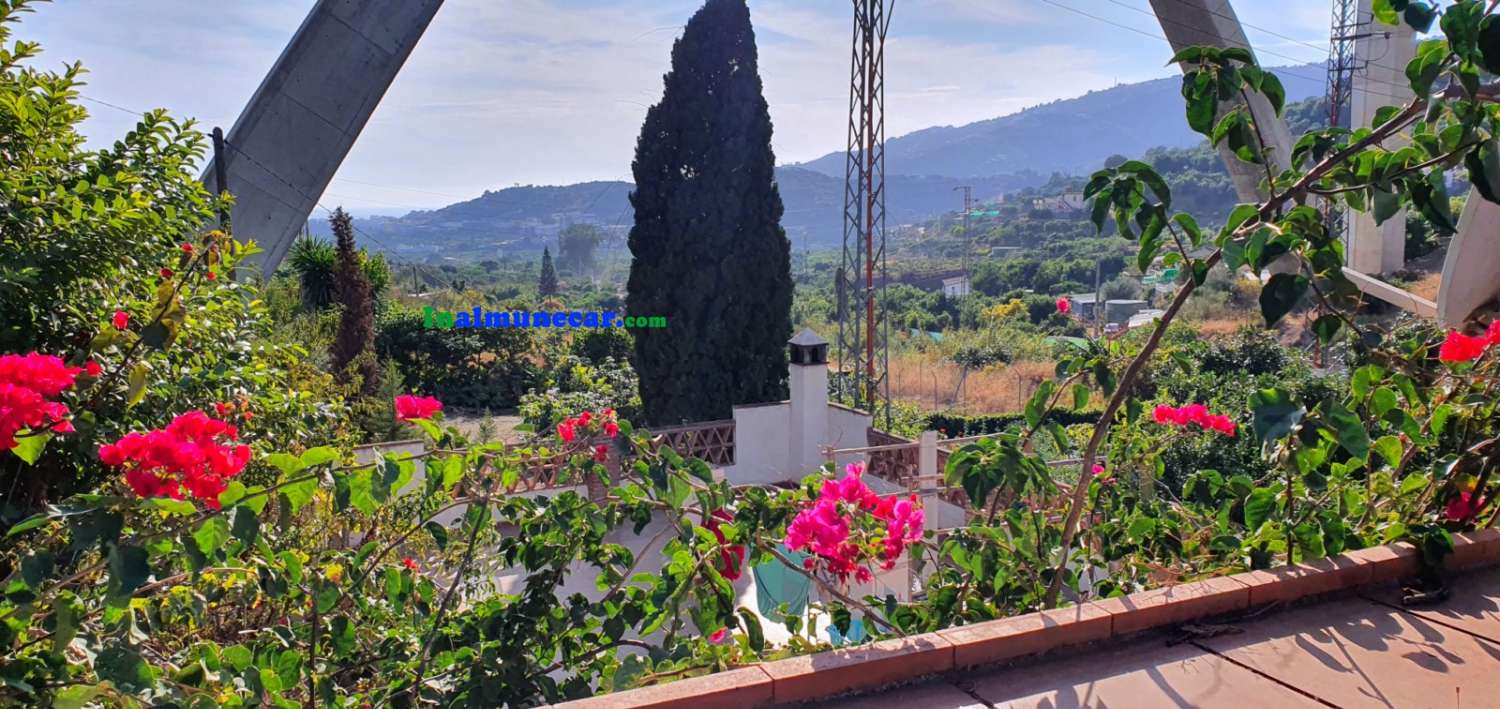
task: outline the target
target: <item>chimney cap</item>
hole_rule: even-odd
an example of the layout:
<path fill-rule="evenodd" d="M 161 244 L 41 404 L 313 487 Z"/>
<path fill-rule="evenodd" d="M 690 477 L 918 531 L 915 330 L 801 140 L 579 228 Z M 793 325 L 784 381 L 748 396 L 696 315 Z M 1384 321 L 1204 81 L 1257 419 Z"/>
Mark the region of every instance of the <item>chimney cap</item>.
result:
<path fill-rule="evenodd" d="M 810 328 L 805 328 L 788 342 L 789 344 L 806 347 L 830 344 L 823 338 Z"/>
<path fill-rule="evenodd" d="M 788 342 L 789 362 L 794 365 L 810 366 L 814 365 L 826 366 L 827 360 L 828 342 L 811 329 L 805 329 Z"/>

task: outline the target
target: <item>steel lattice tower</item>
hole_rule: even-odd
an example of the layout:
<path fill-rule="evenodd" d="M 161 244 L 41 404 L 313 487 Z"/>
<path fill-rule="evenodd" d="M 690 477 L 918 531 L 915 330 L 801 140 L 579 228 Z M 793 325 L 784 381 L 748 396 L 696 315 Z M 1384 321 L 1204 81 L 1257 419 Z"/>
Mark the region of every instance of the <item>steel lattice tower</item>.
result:
<path fill-rule="evenodd" d="M 1343 117 L 1351 108 L 1355 76 L 1360 67 L 1356 49 L 1361 29 L 1367 25 L 1367 20 L 1360 17 L 1359 9 L 1361 4 L 1359 0 L 1333 0 L 1330 36 L 1330 52 L 1327 64 L 1327 125 L 1331 128 L 1341 127 Z M 1334 200 L 1329 199 L 1326 204 L 1329 233 L 1343 239 L 1346 227 L 1346 211 Z"/>
<path fill-rule="evenodd" d="M 889 421 L 889 397 L 887 331 L 882 295 L 886 278 L 886 261 L 884 69 L 884 45 L 894 0 L 853 0 L 854 12 L 844 214 L 843 257 L 836 290 L 839 318 L 837 391 L 840 400 Z"/>

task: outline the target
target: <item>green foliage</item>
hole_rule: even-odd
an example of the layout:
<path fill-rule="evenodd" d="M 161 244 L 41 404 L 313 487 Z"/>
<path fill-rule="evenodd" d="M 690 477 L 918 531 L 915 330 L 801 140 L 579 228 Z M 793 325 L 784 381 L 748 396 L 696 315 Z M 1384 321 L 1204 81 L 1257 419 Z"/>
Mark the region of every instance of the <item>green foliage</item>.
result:
<path fill-rule="evenodd" d="M 589 224 L 573 224 L 563 229 L 559 235 L 559 263 L 563 269 L 577 273 L 591 272 L 595 267 L 596 251 L 605 238 L 603 232 L 596 226 Z"/>
<path fill-rule="evenodd" d="M 642 410 L 638 389 L 638 378 L 628 362 L 606 356 L 600 360 L 593 360 L 578 354 L 568 353 L 555 358 L 551 366 L 539 378 L 539 389 L 533 389 L 522 396 L 519 409 L 524 421 L 538 431 L 548 431 L 564 419 L 584 410 L 597 412 L 613 408 L 621 417 L 632 418 Z"/>
<path fill-rule="evenodd" d="M 533 345 L 533 335 L 529 330 L 505 328 L 431 329 L 424 327 L 421 313 L 405 310 L 394 310 L 382 316 L 377 327 L 375 350 L 381 359 L 393 362 L 405 381 L 421 388 L 424 394 L 436 396 L 448 405 L 479 410 L 512 408 L 518 404 L 521 396 L 536 383 L 537 368 L 527 357 Z"/>
<path fill-rule="evenodd" d="M 790 272 L 790 245 L 780 224 L 784 206 L 775 181 L 771 123 L 758 72 L 756 46 L 748 8 L 741 0 L 708 0 L 687 24 L 672 53 L 672 70 L 666 75 L 662 101 L 649 110 L 640 135 L 633 167 L 637 189 L 631 196 L 636 218 L 628 242 L 634 259 L 627 287 L 627 312 L 635 316 L 668 316 L 671 328 L 635 333 L 635 357 L 646 420 L 659 425 L 729 418 L 732 405 L 783 400 L 787 394 L 785 344 L 791 337 L 792 282 Z"/>

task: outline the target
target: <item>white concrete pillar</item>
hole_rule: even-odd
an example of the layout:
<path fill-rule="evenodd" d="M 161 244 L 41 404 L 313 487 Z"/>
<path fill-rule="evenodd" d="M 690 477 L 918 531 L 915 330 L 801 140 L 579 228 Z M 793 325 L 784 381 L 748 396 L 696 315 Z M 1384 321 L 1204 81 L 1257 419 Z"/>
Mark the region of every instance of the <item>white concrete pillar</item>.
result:
<path fill-rule="evenodd" d="M 1151 0 L 1151 5 L 1174 52 L 1193 46 L 1231 47 L 1251 49 L 1249 42 L 1229 0 Z M 1258 93 L 1252 93 L 1249 102 L 1251 114 L 1270 150 L 1269 160 L 1273 172 L 1278 174 L 1289 165 L 1293 142 L 1285 121 L 1275 113 L 1268 100 Z M 1258 186 L 1267 178 L 1264 166 L 1241 161 L 1222 145 L 1219 151 L 1228 168 L 1239 198 L 1242 202 L 1259 202 L 1266 198 Z"/>
<path fill-rule="evenodd" d="M 443 0 L 318 0 L 228 132 L 225 160 L 226 188 L 236 197 L 231 216 L 234 235 L 240 241 L 255 240 L 263 250 L 249 265 L 269 274 L 284 257 L 384 94 L 440 7 Z M 218 189 L 214 164 L 210 163 L 203 181 L 208 190 Z"/>
<path fill-rule="evenodd" d="M 1377 112 L 1383 106 L 1403 106 L 1415 97 L 1403 70 L 1415 58 L 1416 44 L 1415 30 L 1404 23 L 1394 27 L 1372 22 L 1360 32 L 1366 36 L 1356 40 L 1356 58 L 1359 69 L 1354 76 L 1351 103 L 1351 128 L 1371 128 Z M 1406 211 L 1402 210 L 1380 225 L 1376 224 L 1371 212 L 1350 213 L 1345 225 L 1348 267 L 1366 274 L 1387 274 L 1404 268 Z M 1391 150 L 1398 150 L 1409 142 L 1399 137 L 1387 141 L 1382 145 Z M 1362 0 L 1359 12 L 1361 18 L 1372 17 L 1372 0 Z"/>

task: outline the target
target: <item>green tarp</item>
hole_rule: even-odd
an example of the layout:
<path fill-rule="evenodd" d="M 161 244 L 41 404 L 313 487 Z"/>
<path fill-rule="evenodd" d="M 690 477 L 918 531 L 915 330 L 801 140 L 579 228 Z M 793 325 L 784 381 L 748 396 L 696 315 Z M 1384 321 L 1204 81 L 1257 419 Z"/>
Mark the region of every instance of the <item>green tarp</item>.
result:
<path fill-rule="evenodd" d="M 774 622 L 782 622 L 785 617 L 778 609 L 786 603 L 786 613 L 792 616 L 799 616 L 806 612 L 812 580 L 774 558 L 770 562 L 752 567 L 752 572 L 755 583 L 759 611 L 762 616 Z M 783 546 L 782 551 L 790 561 L 800 564 L 809 556 L 792 551 Z"/>

